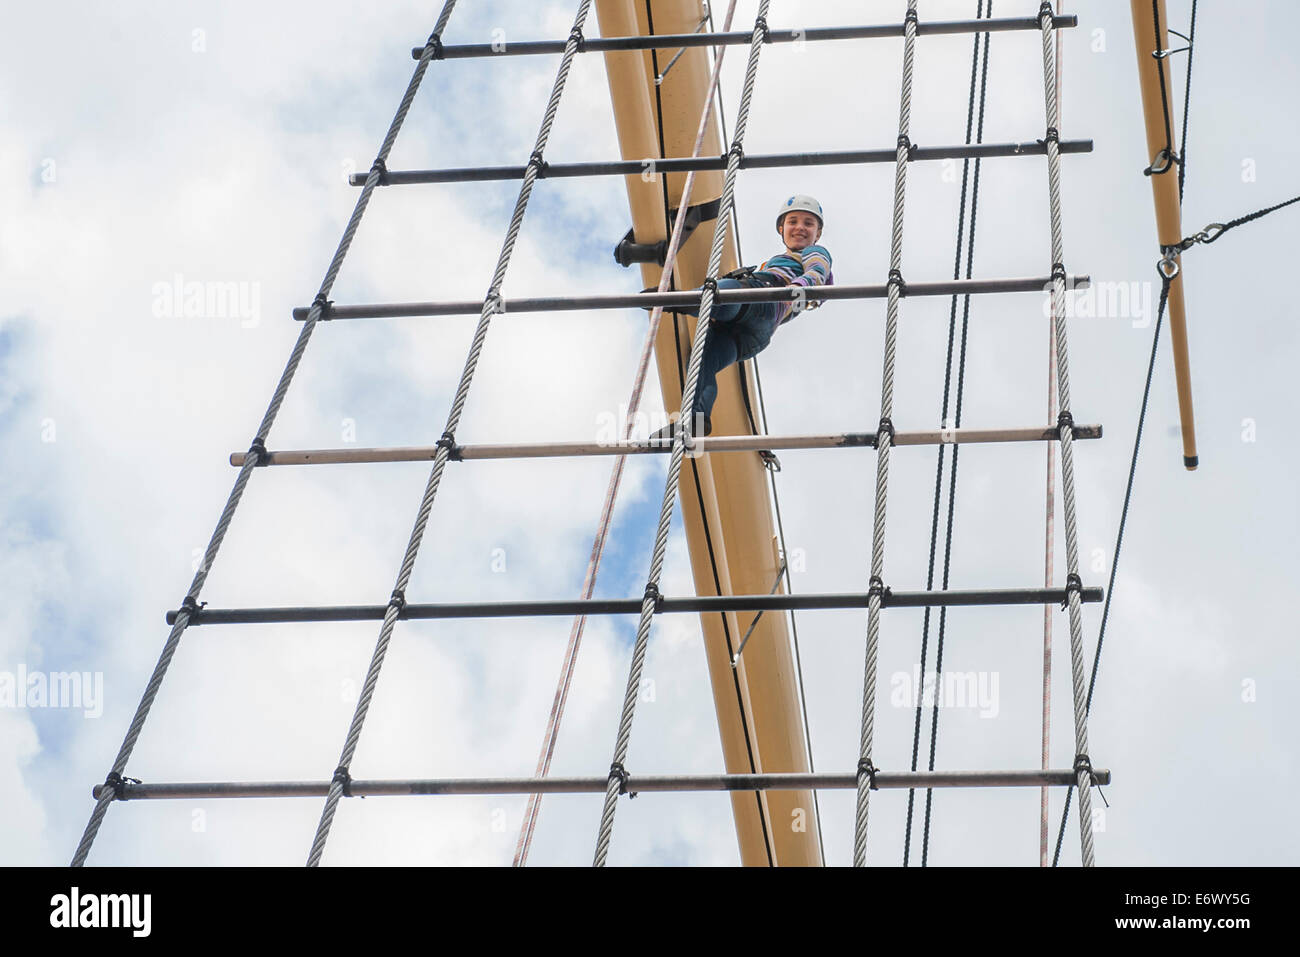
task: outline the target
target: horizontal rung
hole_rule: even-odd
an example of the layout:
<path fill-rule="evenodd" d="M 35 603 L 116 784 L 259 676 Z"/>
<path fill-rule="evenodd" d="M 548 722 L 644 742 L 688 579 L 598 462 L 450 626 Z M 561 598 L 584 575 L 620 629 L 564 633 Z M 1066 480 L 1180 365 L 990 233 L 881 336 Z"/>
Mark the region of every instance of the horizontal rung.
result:
<path fill-rule="evenodd" d="M 349 789 L 353 797 L 398 796 L 605 793 L 608 777 L 575 777 L 382 780 L 352 780 Z M 858 776 L 853 772 L 627 776 L 627 793 L 823 789 L 856 789 Z M 877 771 L 874 780 L 877 789 L 1074 786 L 1078 777 L 1073 770 L 1027 770 L 904 772 Z M 118 800 L 296 797 L 323 797 L 329 792 L 331 781 L 313 782 L 215 783 L 126 783 L 121 785 Z M 1109 769 L 1092 769 L 1094 784 L 1109 785 L 1112 778 Z M 93 787 L 92 795 L 98 800 L 104 784 Z"/>
<path fill-rule="evenodd" d="M 641 175 L 648 172 L 667 173 L 726 169 L 727 155 L 705 157 L 687 157 L 599 162 L 543 163 L 538 172 L 538 179 L 610 175 Z M 897 146 L 885 149 L 743 155 L 739 163 L 740 170 L 897 162 Z M 526 165 L 473 167 L 431 170 L 388 171 L 381 176 L 380 185 L 393 185 L 518 180 L 525 176 Z M 909 153 L 910 161 L 989 158 L 1046 155 L 1044 140 L 1023 143 L 966 144 L 935 147 L 915 147 Z M 1087 153 L 1093 150 L 1093 140 L 1060 140 L 1058 149 L 1061 154 Z M 369 172 L 350 174 L 349 183 L 354 186 L 365 185 Z"/>
<path fill-rule="evenodd" d="M 702 291 L 694 289 L 684 291 L 588 296 L 541 297 L 497 300 L 494 304 L 493 314 L 591 310 L 662 306 L 668 310 L 699 306 Z M 888 297 L 888 284 L 862 285 L 806 286 L 722 289 L 715 292 L 714 301 L 721 304 L 734 303 L 851 300 Z M 370 304 L 346 306 L 328 305 L 321 311 L 322 320 L 373 318 L 404 318 L 482 314 L 487 301 L 480 299 L 458 301 Z M 990 294 L 1043 291 L 1050 288 L 1052 276 L 996 279 L 967 279 L 906 283 L 904 295 L 909 297 Z M 1069 288 L 1086 288 L 1091 283 L 1088 274 L 1066 277 Z M 294 320 L 306 320 L 312 307 L 295 307 L 292 312 Z"/>
<path fill-rule="evenodd" d="M 641 614 L 644 598 L 623 599 L 595 599 L 406 604 L 396 617 L 400 620 L 410 620 L 622 614 Z M 655 613 L 717 613 L 731 611 L 764 611 L 868 608 L 870 593 L 853 593 L 731 595 L 672 598 L 660 597 Z M 1066 602 L 1066 588 L 1030 588 L 895 592 L 886 588 L 880 607 L 944 607 L 991 605 L 1056 604 Z M 191 616 L 189 625 L 248 623 L 285 623 L 381 620 L 389 608 L 385 605 L 220 609 L 203 608 Z M 1102 600 L 1103 589 L 1096 587 L 1081 589 L 1081 601 L 1094 603 Z M 174 625 L 177 611 L 167 611 L 166 622 Z"/>
<path fill-rule="evenodd" d="M 729 32 L 583 38 L 578 47 L 580 52 L 595 52 L 709 46 L 748 45 L 752 40 L 752 32 Z M 568 39 L 444 45 L 434 55 L 435 60 L 563 53 Z M 904 24 L 849 26 L 778 30 L 768 29 L 767 42 L 784 43 L 846 39 L 872 39 L 904 36 Z M 1018 17 L 951 21 L 917 22 L 917 36 L 969 33 L 1041 30 L 1037 18 Z M 1053 16 L 1053 28 L 1071 28 L 1077 26 L 1077 15 Z M 413 59 L 420 59 L 426 48 L 418 46 L 410 51 Z"/>
<path fill-rule="evenodd" d="M 453 447 L 448 459 L 458 461 L 669 453 L 672 447 L 665 441 L 636 440 L 626 443 L 575 442 L 559 443 L 465 445 Z M 693 438 L 689 448 L 700 453 L 877 447 L 877 433 L 839 433 L 823 435 L 784 436 L 717 436 Z M 266 466 L 432 461 L 439 450 L 436 446 L 412 447 L 269 451 Z M 941 444 L 973 444 L 1057 440 L 1060 434 L 1055 426 L 1008 429 L 960 429 L 895 432 L 892 446 L 927 446 Z M 1102 435 L 1102 425 L 1075 425 L 1072 430 L 1074 439 L 1099 439 Z M 235 452 L 228 457 L 232 466 L 242 467 L 247 456 L 246 452 Z"/>

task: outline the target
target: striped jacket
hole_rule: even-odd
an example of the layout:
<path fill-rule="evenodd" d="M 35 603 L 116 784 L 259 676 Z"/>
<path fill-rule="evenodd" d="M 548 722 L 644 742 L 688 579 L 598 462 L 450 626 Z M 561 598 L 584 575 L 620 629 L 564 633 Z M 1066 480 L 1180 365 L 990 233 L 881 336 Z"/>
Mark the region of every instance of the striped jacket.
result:
<path fill-rule="evenodd" d="M 830 254 L 824 246 L 810 245 L 798 253 L 787 250 L 761 264 L 756 271 L 772 275 L 778 282 L 773 284 L 805 286 L 833 285 Z M 804 309 L 820 306 L 822 301 L 810 301 L 798 308 L 798 302 L 783 302 L 778 304 L 778 326 L 787 322 Z"/>

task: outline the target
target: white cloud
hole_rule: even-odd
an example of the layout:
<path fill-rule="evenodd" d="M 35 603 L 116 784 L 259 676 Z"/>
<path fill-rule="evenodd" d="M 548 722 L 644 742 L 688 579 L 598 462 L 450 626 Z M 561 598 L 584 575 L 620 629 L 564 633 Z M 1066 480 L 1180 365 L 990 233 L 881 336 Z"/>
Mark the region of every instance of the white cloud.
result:
<path fill-rule="evenodd" d="M 427 4 L 387 4 L 382 15 L 347 5 L 153 4 L 129 17 L 92 3 L 59 9 L 102 40 L 69 59 L 51 11 L 24 10 L 0 64 L 6 143 L 0 249 L 0 440 L 7 469 L 0 554 L 0 670 L 22 662 L 105 673 L 104 717 L 0 710 L 0 858 L 20 864 L 67 860 L 166 636 L 161 612 L 178 604 L 236 475 L 225 456 L 246 449 L 300 329 L 288 310 L 309 303 L 358 195 L 342 172 L 368 168 L 429 25 Z M 1295 772 L 1281 729 L 1294 726 L 1294 646 L 1283 600 L 1294 577 L 1294 456 L 1281 414 L 1296 337 L 1290 308 L 1272 288 L 1289 225 L 1274 217 L 1186 257 L 1203 468 L 1181 471 L 1167 346 L 1163 346 L 1092 723 L 1093 761 L 1115 771 L 1102 863 L 1293 863 L 1294 829 L 1281 805 Z M 127 771 L 146 780 L 325 780 L 335 765 L 378 628 L 363 624 L 208 626 L 187 631 Z M 397 627 L 353 769 L 356 777 L 433 777 L 532 773 L 569 620 L 408 622 Z M 391 589 L 428 474 L 428 464 L 269 469 L 255 473 L 202 596 L 215 606 L 382 603 Z M 609 461 L 450 464 L 442 482 L 408 596 L 415 601 L 564 597 L 578 593 Z M 477 317 L 319 324 L 271 437 L 271 447 L 338 447 L 350 420 L 358 446 L 431 444 L 441 434 Z M 1126 3 L 1090 4 L 1067 39 L 1064 137 L 1094 137 L 1094 153 L 1064 160 L 1068 265 L 1102 279 L 1153 280 L 1154 242 Z M 639 314 L 505 315 L 493 321 L 457 437 L 470 442 L 544 441 L 589 434 L 599 413 L 624 403 L 641 341 Z M 397 187 L 377 191 L 331 297 L 342 302 L 476 298 L 486 291 L 518 184 Z M 1223 57 L 1197 58 L 1186 230 L 1287 198 L 1294 129 L 1254 130 L 1278 71 L 1293 71 L 1283 37 L 1220 29 Z M 899 42 L 835 42 L 799 50 L 765 47 L 747 152 L 889 146 L 896 136 Z M 525 161 L 557 59 L 433 63 L 389 165 L 394 169 Z M 785 328 L 762 360 L 772 431 L 872 430 L 879 413 L 882 302 L 836 303 Z M 110 809 L 91 862 L 294 864 L 306 859 L 320 800 L 138 802 Z M 947 617 L 945 668 L 999 672 L 999 717 L 942 712 L 938 767 L 1033 767 L 1038 763 L 1041 609 L 957 609 Z M 1105 424 L 1105 439 L 1075 445 L 1082 561 L 1101 548 L 1105 581 L 1151 331 L 1121 319 L 1076 319 L 1069 330 L 1076 420 Z M 524 799 L 431 797 L 343 802 L 325 863 L 508 863 Z M 1042 448 L 963 448 L 951 585 L 1032 586 L 1042 574 Z M 607 252 L 628 225 L 620 182 L 539 181 L 505 285 L 507 296 L 635 289 Z M 861 590 L 869 563 L 873 454 L 785 453 L 779 483 L 788 544 L 807 551 L 799 592 Z M 886 269 L 893 169 L 879 165 L 743 173 L 737 190 L 747 260 L 768 256 L 772 198 L 799 189 L 823 199 L 837 282 L 880 282 Z M 1031 425 L 1044 418 L 1046 333 L 1036 296 L 990 296 L 972 302 L 962 421 L 972 426 Z M 637 768 L 705 772 L 722 764 L 696 618 L 658 620 L 647 663 L 659 696 L 639 706 L 631 749 Z M 850 769 L 857 759 L 865 615 L 801 614 L 799 627 L 817 768 Z M 635 622 L 591 619 L 552 773 L 602 775 L 611 755 Z M 647 795 L 619 805 L 614 862 L 735 863 L 729 797 Z M 1031 275 L 1047 271 L 1046 191 L 1039 159 L 983 163 L 976 275 Z M 1037 862 L 1037 791 L 935 793 L 932 862 Z M 913 429 L 938 421 L 949 303 L 909 298 L 903 305 L 895 422 Z M 893 458 L 886 563 L 896 590 L 924 587 L 934 452 L 902 448 Z M 985 140 L 1035 140 L 1043 127 L 1036 35 L 994 35 Z M 919 44 L 913 138 L 924 146 L 962 139 L 970 38 L 948 36 Z M 904 274 L 910 279 L 950 276 L 958 186 L 920 162 L 910 168 Z M 605 158 L 616 150 L 600 58 L 576 64 L 547 158 Z M 188 281 L 257 283 L 261 320 L 156 318 L 153 287 L 180 272 Z M 447 42 L 566 34 L 573 5 L 517 2 L 456 11 Z M 532 860 L 589 863 L 601 797 L 547 797 Z M 1053 764 L 1073 757 L 1066 617 L 1056 612 Z M 873 862 L 901 861 L 906 794 L 872 795 Z M 880 675 L 913 666 L 922 616 L 900 610 L 883 620 Z M 658 510 L 664 461 L 629 463 L 618 522 Z M 877 708 L 878 765 L 905 768 L 911 757 L 913 711 Z M 853 795 L 829 792 L 821 798 L 829 862 L 848 862 Z M 783 5 L 773 27 L 862 20 L 854 3 Z M 650 529 L 637 526 L 638 548 L 611 541 L 606 575 L 640 582 L 648 566 Z M 683 541 L 674 537 L 665 567 L 665 594 L 692 587 Z M 1207 821 L 1185 788 L 1212 776 L 1222 814 Z M 724 76 L 732 122 L 745 56 L 732 47 Z M 929 18 L 967 18 L 972 4 L 935 3 Z M 1089 605 L 1084 616 L 1088 663 L 1101 609 Z M 1003 2 L 996 15 L 1033 14 L 1036 3 Z M 1257 181 L 1239 182 L 1242 155 L 1257 163 Z M 1106 53 L 1089 50 L 1094 27 L 1106 30 Z M 1257 442 L 1240 440 L 1245 417 L 1258 423 Z M 1072 821 L 1063 860 L 1079 855 Z"/>

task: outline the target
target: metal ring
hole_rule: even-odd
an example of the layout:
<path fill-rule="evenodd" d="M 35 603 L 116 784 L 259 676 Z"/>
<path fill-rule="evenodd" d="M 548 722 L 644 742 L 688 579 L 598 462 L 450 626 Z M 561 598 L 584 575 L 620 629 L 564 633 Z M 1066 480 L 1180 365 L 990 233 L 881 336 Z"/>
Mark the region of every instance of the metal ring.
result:
<path fill-rule="evenodd" d="M 1167 255 L 1157 262 L 1157 269 L 1166 280 L 1171 280 L 1179 274 L 1180 270 L 1180 266 L 1178 260 Z"/>

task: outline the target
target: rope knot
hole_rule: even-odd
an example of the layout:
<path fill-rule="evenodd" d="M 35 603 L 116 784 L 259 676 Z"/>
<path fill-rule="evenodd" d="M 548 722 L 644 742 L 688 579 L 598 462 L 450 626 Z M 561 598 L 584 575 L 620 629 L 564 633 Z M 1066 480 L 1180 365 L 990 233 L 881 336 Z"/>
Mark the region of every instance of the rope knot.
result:
<path fill-rule="evenodd" d="M 1064 283 L 1068 282 L 1065 266 L 1059 262 L 1054 262 L 1051 268 L 1050 277 L 1052 281 L 1059 280 Z"/>
<path fill-rule="evenodd" d="M 345 766 L 341 765 L 335 769 L 331 782 L 333 784 L 340 784 L 343 796 L 350 798 L 353 796 L 351 789 L 352 781 L 348 768 Z"/>
<path fill-rule="evenodd" d="M 319 318 L 325 320 L 329 320 L 331 308 L 333 304 L 333 300 L 328 299 L 322 291 L 313 299 L 312 306 L 319 306 Z"/>
<path fill-rule="evenodd" d="M 764 43 L 768 43 L 772 42 L 770 35 L 768 24 L 764 16 L 758 16 L 755 21 L 755 31 L 760 32 Z"/>
<path fill-rule="evenodd" d="M 399 618 L 406 605 L 406 600 L 403 589 L 394 589 L 389 600 L 387 607 L 396 607 Z"/>
<path fill-rule="evenodd" d="M 544 171 L 547 164 L 544 160 L 541 149 L 536 149 L 530 155 L 529 161 L 526 165 L 526 169 L 533 169 L 536 176 L 540 177 L 544 176 Z"/>
<path fill-rule="evenodd" d="M 643 595 L 643 603 L 646 599 L 650 599 L 653 603 L 654 613 L 659 613 L 663 610 L 665 598 L 660 592 L 657 585 L 654 581 L 649 581 L 646 586 Z"/>
<path fill-rule="evenodd" d="M 1045 135 L 1044 139 L 1040 141 L 1044 144 L 1051 143 L 1056 143 L 1059 148 L 1060 141 L 1059 132 L 1056 127 L 1048 126 Z"/>
<path fill-rule="evenodd" d="M 913 24 L 914 29 L 918 24 L 918 16 L 916 8 L 909 8 L 904 19 L 905 32 L 907 23 Z"/>
<path fill-rule="evenodd" d="M 860 760 L 857 766 L 857 774 L 859 779 L 865 774 L 868 779 L 868 786 L 870 790 L 877 790 L 879 789 L 875 779 L 879 769 L 875 767 L 870 758 L 868 757 Z"/>
<path fill-rule="evenodd" d="M 744 161 L 744 152 L 743 145 L 737 140 L 729 149 L 726 155 L 729 158 L 734 155 L 738 164 Z"/>
<path fill-rule="evenodd" d="M 1050 23 L 1054 24 L 1054 14 L 1050 0 L 1042 0 L 1037 17 L 1041 29 L 1045 17 Z"/>
<path fill-rule="evenodd" d="M 618 779 L 619 783 L 619 794 L 628 794 L 628 784 L 629 776 L 625 768 L 621 762 L 615 761 L 611 763 L 608 780 Z"/>
<path fill-rule="evenodd" d="M 701 285 L 701 291 L 708 290 L 712 295 L 716 297 L 718 290 L 718 277 L 707 277 Z"/>
<path fill-rule="evenodd" d="M 898 295 L 901 297 L 906 297 L 906 283 L 901 273 L 901 270 L 895 268 L 890 270 L 888 276 L 886 284 L 887 290 L 890 285 L 897 285 L 898 289 Z"/>
<path fill-rule="evenodd" d="M 377 157 L 373 163 L 369 173 L 378 174 L 377 185 L 385 186 L 389 184 L 388 170 L 385 161 L 382 157 Z"/>
<path fill-rule="evenodd" d="M 891 590 L 885 586 L 881 578 L 878 576 L 872 575 L 869 580 L 868 597 L 877 597 L 883 600 L 887 596 L 891 595 Z"/>
<path fill-rule="evenodd" d="M 896 433 L 892 420 L 889 416 L 882 416 L 879 423 L 876 435 L 876 447 L 879 448 L 881 443 L 881 438 L 884 434 L 888 434 L 891 448 L 896 437 Z"/>
<path fill-rule="evenodd" d="M 269 459 L 269 454 L 262 439 L 259 435 L 252 442 L 245 457 L 252 457 L 254 466 L 262 466 L 266 465 Z"/>
<path fill-rule="evenodd" d="M 1075 424 L 1071 413 L 1067 410 L 1062 410 L 1058 415 L 1057 426 L 1058 432 L 1066 428 L 1070 429 L 1071 437 L 1074 437 L 1074 432 Z"/>
<path fill-rule="evenodd" d="M 439 33 L 435 31 L 431 34 L 426 42 L 425 49 L 427 51 L 432 50 L 431 55 L 432 59 L 442 59 L 444 54 L 444 48 Z"/>
<path fill-rule="evenodd" d="M 456 445 L 453 433 L 449 431 L 445 431 L 434 445 L 438 448 L 445 448 L 448 453 L 448 459 L 454 461 L 460 461 L 461 457 L 460 452 Z"/>
<path fill-rule="evenodd" d="M 568 38 L 569 42 L 576 42 L 576 50 L 579 52 L 585 52 L 585 38 L 580 26 L 574 26 L 571 30 Z"/>
<path fill-rule="evenodd" d="M 1073 769 L 1077 775 L 1082 772 L 1087 774 L 1092 785 L 1097 785 L 1097 780 L 1087 753 L 1081 753 L 1076 755 L 1074 760 Z"/>
<path fill-rule="evenodd" d="M 127 783 L 138 784 L 142 783 L 139 779 L 123 776 L 116 771 L 110 771 L 106 777 L 103 787 L 110 789 L 113 793 L 113 799 L 125 801 L 130 799 L 126 795 L 126 787 Z"/>
<path fill-rule="evenodd" d="M 193 596 L 187 595 L 181 604 L 180 610 L 186 613 L 191 620 L 195 618 L 199 611 L 206 606 L 207 602 L 197 602 Z"/>
<path fill-rule="evenodd" d="M 1083 587 L 1080 576 L 1076 573 L 1068 573 L 1065 588 L 1066 597 L 1062 604 L 1063 609 L 1068 607 L 1070 592 L 1078 593 L 1081 600 Z"/>

